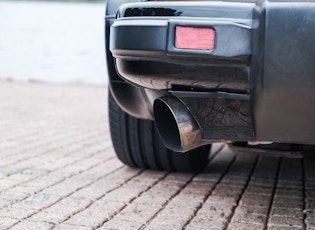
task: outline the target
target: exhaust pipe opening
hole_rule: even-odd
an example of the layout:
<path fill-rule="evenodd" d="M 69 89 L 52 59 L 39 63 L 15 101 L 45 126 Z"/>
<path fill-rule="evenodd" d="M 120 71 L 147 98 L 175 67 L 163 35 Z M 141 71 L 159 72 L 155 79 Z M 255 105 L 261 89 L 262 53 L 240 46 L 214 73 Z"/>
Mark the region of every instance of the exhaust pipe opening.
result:
<path fill-rule="evenodd" d="M 180 135 L 176 119 L 175 120 L 175 115 L 167 102 L 161 99 L 159 99 L 155 101 L 154 106 L 154 115 L 157 129 L 163 142 L 166 147 L 174 151 L 179 151 L 181 148 L 181 142 Z"/>
<path fill-rule="evenodd" d="M 194 118 L 185 104 L 175 97 L 171 96 L 166 96 L 156 100 L 153 107 L 155 120 L 158 131 L 163 142 L 166 147 L 176 152 L 186 152 L 193 149 L 206 144 L 202 139 L 200 127 Z"/>

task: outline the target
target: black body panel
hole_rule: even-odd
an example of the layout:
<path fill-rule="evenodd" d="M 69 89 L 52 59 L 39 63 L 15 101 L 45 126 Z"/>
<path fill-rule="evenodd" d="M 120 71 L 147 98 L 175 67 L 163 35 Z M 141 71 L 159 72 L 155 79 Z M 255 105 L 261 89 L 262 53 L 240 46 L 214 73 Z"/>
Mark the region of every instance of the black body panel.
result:
<path fill-rule="evenodd" d="M 261 17 L 259 22 L 265 21 L 264 26 L 260 26 L 255 33 L 261 34 L 256 36 L 260 40 L 257 46 L 257 53 L 252 54 L 261 56 L 256 60 L 264 64 L 252 63 L 257 66 L 257 70 L 252 73 L 253 87 L 252 94 L 254 95 L 253 106 L 256 130 L 255 131 L 257 138 L 274 140 L 276 142 L 283 141 L 293 143 L 302 143 L 315 144 L 315 48 L 314 44 L 315 32 L 315 2 L 271 2 L 268 4 L 257 6 L 257 14 Z M 258 42 L 254 38 L 252 42 Z"/>

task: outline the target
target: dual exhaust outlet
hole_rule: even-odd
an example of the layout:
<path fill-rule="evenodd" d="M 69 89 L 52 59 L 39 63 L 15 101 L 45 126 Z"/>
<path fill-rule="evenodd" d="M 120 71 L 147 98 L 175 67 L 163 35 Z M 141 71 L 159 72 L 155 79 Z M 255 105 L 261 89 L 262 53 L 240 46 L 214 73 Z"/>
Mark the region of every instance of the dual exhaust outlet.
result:
<path fill-rule="evenodd" d="M 201 129 L 199 125 L 185 104 L 174 96 L 165 96 L 155 100 L 153 108 L 156 126 L 163 142 L 166 147 L 176 152 L 186 152 L 190 150 L 194 149 L 203 145 L 210 144 L 211 142 L 202 139 Z"/>

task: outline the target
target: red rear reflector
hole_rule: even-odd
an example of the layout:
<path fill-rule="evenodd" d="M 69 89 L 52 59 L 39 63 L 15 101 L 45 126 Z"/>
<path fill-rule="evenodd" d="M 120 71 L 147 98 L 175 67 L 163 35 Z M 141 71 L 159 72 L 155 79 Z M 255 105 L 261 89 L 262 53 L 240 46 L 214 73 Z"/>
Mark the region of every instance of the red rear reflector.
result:
<path fill-rule="evenodd" d="M 180 49 L 184 49 L 205 50 L 210 50 L 214 49 L 215 31 L 214 29 L 210 28 L 200 28 L 190 27 L 176 26 L 175 44 L 175 48 Z"/>

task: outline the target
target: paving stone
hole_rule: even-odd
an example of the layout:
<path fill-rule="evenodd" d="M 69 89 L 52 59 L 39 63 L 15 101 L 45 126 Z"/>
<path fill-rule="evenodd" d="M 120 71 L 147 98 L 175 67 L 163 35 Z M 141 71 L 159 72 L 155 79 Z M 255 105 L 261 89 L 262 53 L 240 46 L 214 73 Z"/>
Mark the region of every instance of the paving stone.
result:
<path fill-rule="evenodd" d="M 275 216 L 271 216 L 269 221 L 268 226 L 276 226 L 293 227 L 302 227 L 303 225 L 303 220 L 300 219 L 295 217 L 289 217 Z"/>
<path fill-rule="evenodd" d="M 306 198 L 306 209 L 309 210 L 314 210 L 315 208 L 315 199 L 311 198 L 310 200 L 310 198 Z"/>
<path fill-rule="evenodd" d="M 244 193 L 241 200 L 243 201 L 247 200 L 251 201 L 256 199 L 257 200 L 270 200 L 271 198 L 271 194 L 258 194 L 246 192 L 247 193 Z"/>
<path fill-rule="evenodd" d="M 150 220 L 154 215 L 160 211 L 160 208 L 156 207 L 150 207 L 150 209 L 148 205 L 141 205 L 133 204 L 134 203 L 130 204 L 115 216 L 115 219 L 128 220 L 137 222 L 142 223 L 144 223 Z M 173 212 L 167 212 L 168 216 L 174 215 L 175 214 L 179 216 L 179 213 Z M 176 212 L 179 209 L 175 209 Z M 184 211 L 187 213 L 187 210 Z M 165 210 L 166 209 L 162 210 L 165 211 Z"/>
<path fill-rule="evenodd" d="M 255 224 L 259 224 L 264 225 L 265 221 L 266 221 L 267 217 L 266 215 L 257 214 L 245 213 L 235 213 L 232 219 L 232 222 L 243 223 Z"/>
<path fill-rule="evenodd" d="M 57 230 L 91 230 L 94 228 L 90 227 L 81 226 L 73 225 L 61 224 L 56 226 L 52 229 Z"/>
<path fill-rule="evenodd" d="M 307 217 L 305 221 L 307 226 L 310 227 L 315 227 L 315 218 L 313 217 Z"/>
<path fill-rule="evenodd" d="M 228 222 L 226 220 L 222 219 L 212 219 L 200 217 L 196 216 L 198 217 L 193 218 L 191 222 L 187 225 L 186 229 L 189 230 L 198 229 L 202 229 L 206 227 L 209 229 L 223 229 L 227 226 Z"/>
<path fill-rule="evenodd" d="M 272 189 L 274 185 L 274 179 L 259 179 L 255 181 L 256 180 L 254 180 L 250 182 L 250 186 L 254 186 L 261 187 L 268 189 Z"/>
<path fill-rule="evenodd" d="M 171 215 L 165 216 L 167 215 L 159 215 L 148 225 L 149 229 L 151 225 L 153 228 L 160 225 L 169 226 L 169 228 L 176 229 L 183 229 L 186 224 L 189 220 L 189 218 L 190 218 L 192 214 L 192 212 L 190 216 L 189 214 L 188 212 L 186 215 L 179 216 L 177 215 Z"/>
<path fill-rule="evenodd" d="M 64 198 L 58 202 L 58 205 L 65 207 L 73 207 L 79 209 L 77 210 L 84 209 L 92 203 L 92 200 L 89 199 L 85 197 L 71 196 L 73 195 Z"/>
<path fill-rule="evenodd" d="M 240 195 L 236 193 L 234 197 L 225 196 L 215 195 L 208 197 L 208 198 L 206 202 L 208 203 L 212 203 L 229 204 L 236 205 L 239 197 Z"/>
<path fill-rule="evenodd" d="M 71 218 L 66 221 L 67 224 L 84 226 L 95 227 L 102 223 L 103 222 L 110 219 L 113 216 L 119 212 L 126 204 L 122 202 L 117 202 L 110 200 L 108 200 L 106 196 L 100 200 L 97 201 L 88 207 L 84 210 L 75 214 Z"/>
<path fill-rule="evenodd" d="M 0 219 L 5 218 L 11 218 L 13 217 L 17 219 L 22 220 L 35 213 L 37 212 L 32 209 L 25 209 L 9 207 L 8 208 L 4 208 L 0 210 Z"/>
<path fill-rule="evenodd" d="M 315 220 L 315 210 L 304 210 L 303 213 L 307 216 L 305 217 L 314 218 Z"/>
<path fill-rule="evenodd" d="M 232 211 L 233 205 L 226 205 L 228 204 L 221 205 L 217 203 L 213 203 L 215 204 L 206 204 L 198 211 L 197 216 L 204 218 L 217 219 L 227 219 L 232 213 Z"/>
<path fill-rule="evenodd" d="M 303 207 L 303 200 L 298 198 L 294 198 L 280 197 L 275 197 L 273 203 L 273 208 L 277 208 L 279 209 L 283 208 L 292 209 L 302 209 Z"/>
<path fill-rule="evenodd" d="M 40 193 L 33 195 L 26 199 L 13 205 L 14 208 L 32 209 L 36 210 L 40 210 L 49 206 L 53 204 L 61 199 L 61 197 L 57 195 L 45 193 Z"/>
<path fill-rule="evenodd" d="M 303 186 L 303 182 L 301 181 L 282 181 L 277 183 L 277 188 L 286 189 L 299 189 Z"/>
<path fill-rule="evenodd" d="M 303 229 L 302 225 L 301 227 L 295 227 L 289 226 L 291 227 L 285 226 L 270 226 L 266 229 L 271 230 L 301 230 Z"/>
<path fill-rule="evenodd" d="M 302 200 L 304 196 L 303 191 L 299 189 L 300 190 L 292 189 L 283 189 L 277 188 L 275 196 L 275 198 L 293 198 L 300 199 Z"/>
<path fill-rule="evenodd" d="M 230 230 L 254 230 L 252 229 L 258 230 L 262 230 L 264 229 L 264 225 L 262 224 L 245 223 L 244 223 L 233 222 L 231 223 L 230 224 L 227 229 Z"/>
<path fill-rule="evenodd" d="M 314 198 L 315 200 L 315 191 L 307 191 L 306 192 L 305 191 L 306 197 L 310 198 Z"/>
<path fill-rule="evenodd" d="M 273 189 L 269 187 L 268 188 L 259 186 L 257 186 L 249 184 L 244 193 L 244 194 L 249 193 L 260 195 L 264 195 L 269 196 L 272 194 Z"/>
<path fill-rule="evenodd" d="M 215 189 L 212 193 L 212 195 L 217 195 L 230 197 L 228 196 L 234 196 L 242 193 L 244 186 L 245 185 L 239 185 L 235 186 L 227 184 L 228 185 L 223 185 L 220 183 Z"/>
<path fill-rule="evenodd" d="M 149 205 L 152 207 L 161 207 L 166 203 L 167 203 L 170 197 L 171 197 L 170 195 L 166 196 L 162 195 L 161 197 L 160 194 L 164 192 L 158 192 L 155 190 L 150 190 L 143 194 L 134 201 L 134 203 L 139 204 Z"/>
<path fill-rule="evenodd" d="M 258 206 L 254 206 L 248 205 L 250 206 L 242 206 L 240 205 L 236 208 L 235 213 L 243 213 L 254 214 L 263 215 L 267 215 L 268 211 L 268 207 Z"/>
<path fill-rule="evenodd" d="M 117 159 L 111 144 L 108 124 L 107 97 L 107 87 L 30 84 L 24 84 L 0 81 L 0 97 L 6 99 L 0 101 L 0 229 L 10 228 L 17 229 L 73 229 L 80 230 L 97 229 L 173 229 L 237 229 L 241 230 L 252 229 L 290 230 L 303 229 L 303 223 L 308 230 L 315 230 L 315 183 L 314 154 L 306 153 L 303 163 L 300 159 L 275 158 L 234 153 L 222 144 L 215 144 L 212 149 L 210 163 L 200 174 L 170 173 L 136 169 L 125 166 Z M 268 222 L 268 229 L 263 225 Z"/>
<path fill-rule="evenodd" d="M 6 229 L 10 227 L 19 222 L 19 220 L 17 219 L 5 217 L 1 217 L 0 220 L 0 229 Z"/>
<path fill-rule="evenodd" d="M 101 227 L 100 229 L 104 229 L 109 230 L 109 229 L 113 230 L 128 229 L 132 230 L 134 229 L 138 229 L 146 223 L 140 222 L 141 223 L 134 221 L 124 220 L 124 221 L 113 219 L 109 221 L 104 223 Z M 154 229 L 160 229 L 158 228 L 154 227 L 156 228 Z"/>
<path fill-rule="evenodd" d="M 64 212 L 56 212 L 42 211 L 40 212 L 35 214 L 28 218 L 29 220 L 37 222 L 47 222 L 53 224 L 57 224 L 62 222 L 66 220 L 70 215 L 64 214 Z"/>
<path fill-rule="evenodd" d="M 191 181 L 181 192 L 181 194 L 185 194 L 194 195 L 203 196 L 208 195 L 212 188 L 213 188 L 213 184 L 211 183 L 201 182 L 195 181 Z"/>
<path fill-rule="evenodd" d="M 271 211 L 271 216 L 275 216 L 288 217 L 295 217 L 301 219 L 303 219 L 304 215 L 303 211 L 302 209 L 298 210 L 299 209 L 281 209 L 273 208 Z"/>
<path fill-rule="evenodd" d="M 249 204 L 253 205 L 258 204 L 257 206 L 266 206 L 270 203 L 271 195 L 265 195 L 250 193 L 244 193 L 240 201 L 240 204 L 246 205 L 244 204 Z"/>
<path fill-rule="evenodd" d="M 184 229 L 189 230 L 196 230 L 194 229 L 203 230 L 221 230 L 225 228 L 223 225 L 219 225 L 217 226 L 213 225 L 209 226 L 205 225 L 199 225 L 191 224 L 193 225 L 189 225 Z M 162 226 L 159 228 L 155 228 L 158 229 L 168 229 L 167 226 Z"/>
<path fill-rule="evenodd" d="M 241 199 L 240 201 L 240 205 L 247 206 L 253 205 L 254 206 L 264 207 L 268 207 L 270 202 L 270 199 L 267 199 L 268 196 L 259 197 L 258 195 L 258 199 L 253 198 L 251 199 Z"/>
<path fill-rule="evenodd" d="M 50 230 L 53 226 L 53 225 L 46 222 L 28 221 L 24 221 L 20 223 L 16 225 L 15 225 L 10 229 L 15 230 L 23 230 L 28 229 L 45 230 Z"/>

